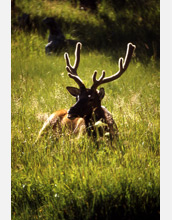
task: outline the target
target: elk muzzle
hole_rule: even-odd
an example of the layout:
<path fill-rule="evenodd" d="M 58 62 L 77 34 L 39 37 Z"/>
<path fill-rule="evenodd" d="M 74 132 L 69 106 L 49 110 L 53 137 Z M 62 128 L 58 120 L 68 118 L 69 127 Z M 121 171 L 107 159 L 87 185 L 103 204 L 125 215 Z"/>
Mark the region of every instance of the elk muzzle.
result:
<path fill-rule="evenodd" d="M 67 118 L 71 119 L 69 120 L 74 120 L 75 118 L 80 117 L 78 113 L 77 115 L 77 111 L 76 113 L 75 107 L 71 107 L 68 111 L 67 114 Z"/>

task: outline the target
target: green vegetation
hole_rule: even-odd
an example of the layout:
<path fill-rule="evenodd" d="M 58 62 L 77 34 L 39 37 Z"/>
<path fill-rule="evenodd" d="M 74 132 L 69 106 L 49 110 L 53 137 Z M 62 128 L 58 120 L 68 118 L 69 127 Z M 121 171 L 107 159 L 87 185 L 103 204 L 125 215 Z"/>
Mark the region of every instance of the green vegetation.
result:
<path fill-rule="evenodd" d="M 18 15 L 22 15 L 22 13 L 30 14 L 30 18 L 32 23 L 32 31 L 35 30 L 45 37 L 46 30 L 44 24 L 43 26 L 42 21 L 46 16 L 51 16 L 55 18 L 66 37 L 66 38 L 75 39 L 81 41 L 90 49 L 107 50 L 113 52 L 119 51 L 121 49 L 125 50 L 125 46 L 128 42 L 132 42 L 137 45 L 137 57 L 144 59 L 148 56 L 156 59 L 160 57 L 160 2 L 156 0 L 123 0 L 117 1 L 107 0 L 97 1 L 97 10 L 93 12 L 89 12 L 89 10 L 81 10 L 79 3 L 79 1 L 71 0 L 55 1 L 57 0 L 21 0 L 16 0 L 16 8 L 12 12 L 12 32 L 18 28 Z M 74 8 L 72 2 L 78 2 Z"/>
<path fill-rule="evenodd" d="M 37 145 L 33 144 L 43 123 L 40 119 L 45 113 L 50 114 L 56 110 L 64 108 L 68 109 L 76 100 L 68 93 L 65 87 L 74 84 L 73 80 L 67 77 L 63 55 L 65 50 L 57 55 L 48 56 L 44 55 L 44 47 L 47 42 L 47 36 L 40 35 L 39 29 L 29 32 L 18 29 L 15 25 L 16 19 L 15 14 L 12 33 L 11 52 L 12 71 L 11 76 L 11 127 L 12 131 L 11 138 L 11 173 L 11 195 L 12 219 L 42 219 L 46 220 L 59 219 L 159 219 L 160 161 L 159 162 L 160 153 L 159 120 L 160 110 L 159 106 L 160 102 L 159 92 L 160 88 L 159 79 L 159 64 L 154 57 L 145 59 L 150 61 L 145 64 L 136 56 L 132 61 L 127 71 L 119 80 L 104 85 L 106 94 L 102 104 L 112 113 L 120 131 L 120 143 L 112 149 L 106 140 L 101 140 L 98 147 L 86 134 L 79 139 L 64 133 L 57 142 L 50 134 L 44 136 Z M 97 26 L 104 27 L 94 14 L 87 11 L 81 11 L 76 8 L 71 8 L 71 3 L 58 1 L 31 1 L 17 1 L 18 13 L 21 9 L 33 16 L 58 15 L 60 19 L 70 22 L 77 20 L 83 23 L 87 20 L 91 27 Z M 91 86 L 93 71 L 97 68 L 99 75 L 104 68 L 108 77 L 118 69 L 118 58 L 125 55 L 126 44 L 119 50 L 112 53 L 102 46 L 101 51 L 96 47 L 88 49 L 83 43 L 80 66 L 78 72 L 87 86 Z M 91 36 L 100 35 L 96 28 L 96 33 L 88 33 L 91 42 Z M 72 60 L 74 60 L 73 49 L 69 52 Z M 84 29 L 84 25 L 78 26 Z"/>

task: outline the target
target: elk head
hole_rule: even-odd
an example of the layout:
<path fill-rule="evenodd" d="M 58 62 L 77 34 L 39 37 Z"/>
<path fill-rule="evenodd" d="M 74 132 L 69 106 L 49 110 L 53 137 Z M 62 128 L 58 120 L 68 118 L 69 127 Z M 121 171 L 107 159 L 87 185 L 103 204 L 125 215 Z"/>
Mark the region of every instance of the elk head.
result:
<path fill-rule="evenodd" d="M 96 69 L 93 74 L 93 84 L 90 88 L 86 88 L 84 84 L 80 78 L 77 73 L 77 69 L 79 65 L 80 59 L 80 52 L 82 45 L 79 41 L 76 45 L 75 54 L 75 62 L 73 66 L 71 66 L 69 57 L 68 53 L 65 53 L 64 56 L 66 63 L 67 64 L 66 69 L 68 72 L 68 76 L 73 79 L 78 84 L 79 88 L 80 89 L 73 87 L 67 87 L 67 89 L 70 93 L 72 96 L 76 97 L 76 103 L 69 109 L 68 113 L 68 117 L 69 119 L 73 119 L 77 117 L 81 117 L 85 119 L 90 118 L 93 112 L 101 112 L 101 101 L 103 98 L 105 94 L 104 88 L 100 88 L 100 91 L 96 89 L 102 84 L 107 83 L 113 81 L 117 79 L 124 73 L 128 66 L 131 60 L 132 55 L 135 48 L 136 47 L 132 43 L 128 43 L 127 48 L 126 56 L 124 61 L 122 57 L 119 60 L 119 71 L 113 75 L 105 78 L 105 71 L 103 70 L 101 75 L 99 79 L 96 79 L 97 73 Z"/>

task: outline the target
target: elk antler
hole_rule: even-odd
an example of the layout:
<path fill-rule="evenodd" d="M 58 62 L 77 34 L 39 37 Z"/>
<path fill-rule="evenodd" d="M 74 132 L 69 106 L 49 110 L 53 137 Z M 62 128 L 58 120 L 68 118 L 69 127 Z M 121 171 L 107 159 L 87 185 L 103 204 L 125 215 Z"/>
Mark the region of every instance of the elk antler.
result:
<path fill-rule="evenodd" d="M 93 84 L 91 88 L 91 89 L 95 89 L 100 85 L 104 83 L 110 82 L 115 80 L 119 78 L 126 70 L 127 69 L 132 57 L 134 49 L 137 47 L 131 43 L 128 43 L 127 48 L 126 54 L 124 62 L 123 63 L 123 59 L 122 56 L 119 60 L 119 71 L 113 75 L 109 77 L 104 78 L 105 76 L 105 72 L 103 69 L 101 77 L 98 80 L 96 79 L 97 71 L 94 71 L 93 76 Z"/>
<path fill-rule="evenodd" d="M 77 73 L 77 69 L 79 65 L 80 59 L 80 51 L 82 47 L 82 45 L 79 41 L 76 45 L 75 54 L 75 62 L 73 66 L 71 66 L 70 61 L 70 59 L 68 53 L 66 53 L 65 52 L 64 57 L 66 61 L 66 69 L 68 72 L 68 76 L 73 79 L 74 79 L 77 84 L 78 84 L 80 88 L 85 88 L 85 86 L 81 79 L 80 78 Z"/>

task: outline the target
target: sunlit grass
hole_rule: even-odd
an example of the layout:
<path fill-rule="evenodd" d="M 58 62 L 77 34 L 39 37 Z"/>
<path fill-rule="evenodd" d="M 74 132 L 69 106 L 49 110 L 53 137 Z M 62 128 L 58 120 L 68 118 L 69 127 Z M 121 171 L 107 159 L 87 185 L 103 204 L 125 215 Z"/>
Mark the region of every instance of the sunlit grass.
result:
<path fill-rule="evenodd" d="M 57 55 L 46 56 L 44 52 L 45 39 L 41 38 L 37 33 L 29 35 L 20 32 L 12 37 L 12 64 L 11 99 L 12 109 L 11 116 L 12 142 L 11 146 L 12 158 L 11 162 L 12 168 L 12 219 L 94 219 L 104 216 L 108 218 L 123 216 L 144 216 L 158 215 L 159 205 L 159 92 L 159 70 L 152 61 L 146 66 L 134 58 L 127 71 L 119 80 L 104 85 L 106 95 L 102 102 L 112 114 L 119 129 L 120 142 L 113 150 L 106 141 L 99 142 L 99 147 L 86 135 L 77 140 L 73 136 L 69 136 L 64 133 L 57 142 L 50 134 L 43 137 L 38 144 L 34 145 L 38 133 L 44 122 L 37 119 L 43 113 L 50 114 L 56 110 L 64 108 L 68 109 L 76 100 L 66 91 L 65 86 L 76 86 L 73 80 L 68 77 L 65 68 L 65 62 L 63 57 L 64 51 Z M 83 46 L 78 74 L 89 88 L 92 83 L 92 74 L 97 68 L 99 76 L 104 68 L 108 77 L 118 70 L 118 59 L 108 54 L 95 51 L 85 52 Z M 70 52 L 70 56 L 73 63 L 74 55 Z M 120 51 L 121 56 L 125 56 L 125 51 Z"/>

